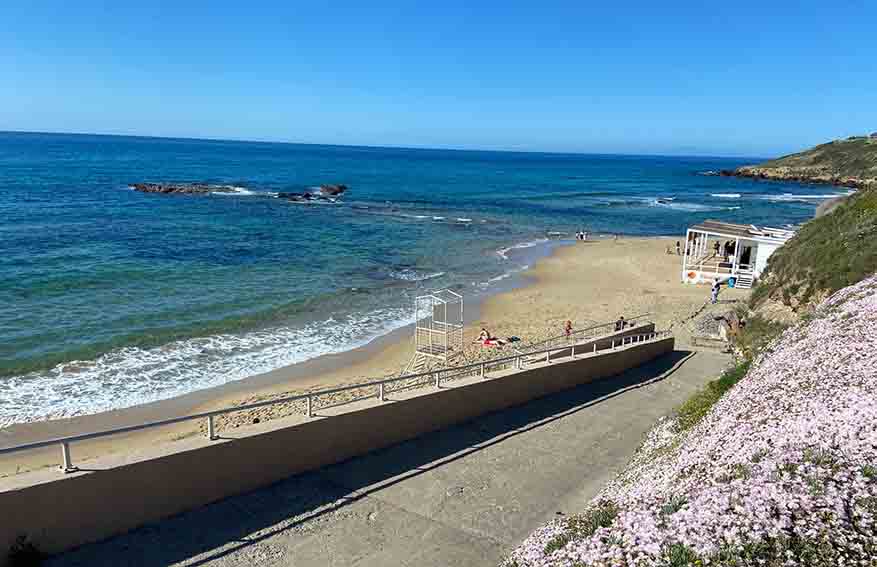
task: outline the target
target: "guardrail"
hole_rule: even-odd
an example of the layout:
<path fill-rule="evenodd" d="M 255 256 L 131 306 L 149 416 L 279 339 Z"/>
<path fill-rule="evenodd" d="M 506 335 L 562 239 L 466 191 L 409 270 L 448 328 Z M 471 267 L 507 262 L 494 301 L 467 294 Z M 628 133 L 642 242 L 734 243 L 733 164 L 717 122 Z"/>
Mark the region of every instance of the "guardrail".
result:
<path fill-rule="evenodd" d="M 541 363 L 556 364 L 556 359 L 552 360 L 551 353 L 561 349 L 570 351 L 569 359 L 574 359 L 580 356 L 595 356 L 604 352 L 665 338 L 673 334 L 669 331 L 660 331 L 611 339 L 609 347 L 598 349 L 599 336 L 584 343 L 565 344 L 561 347 L 526 352 L 455 367 L 432 370 L 420 373 L 349 385 L 271 400 L 215 410 L 96 432 L 46 440 L 0 449 L 0 455 L 22 452 L 56 445 L 60 446 L 62 459 L 61 468 L 65 473 L 77 472 L 78 468 L 73 465 L 70 450 L 71 444 L 78 442 L 176 424 L 189 421 L 206 420 L 208 440 L 218 440 L 214 419 L 218 416 L 280 404 L 301 401 L 305 404 L 304 414 L 308 417 L 313 417 L 314 403 L 319 397 L 360 389 L 375 389 L 371 395 L 350 400 L 344 403 L 375 397 L 384 402 L 390 385 L 402 383 L 402 387 L 388 391 L 395 392 L 430 384 L 440 389 L 442 382 L 473 376 L 488 378 L 487 373 L 511 368 L 518 370 L 529 364 Z M 602 336 L 607 340 L 611 334 Z M 544 358 L 533 358 L 544 354 Z M 599 328 L 608 324 L 594 327 Z"/>
<path fill-rule="evenodd" d="M 616 332 L 621 332 L 623 328 L 635 327 L 645 322 L 651 322 L 647 319 L 652 316 L 652 313 L 644 313 L 624 320 L 624 327 L 618 329 L 618 321 L 603 323 L 596 325 L 573 331 L 568 335 L 560 335 L 529 344 L 527 350 L 542 348 L 550 348 L 554 345 L 568 346 L 573 342 L 579 342 L 583 339 L 588 339 L 600 336 L 599 331 L 607 329 Z M 520 354 L 529 354 L 528 352 L 521 350 Z"/>

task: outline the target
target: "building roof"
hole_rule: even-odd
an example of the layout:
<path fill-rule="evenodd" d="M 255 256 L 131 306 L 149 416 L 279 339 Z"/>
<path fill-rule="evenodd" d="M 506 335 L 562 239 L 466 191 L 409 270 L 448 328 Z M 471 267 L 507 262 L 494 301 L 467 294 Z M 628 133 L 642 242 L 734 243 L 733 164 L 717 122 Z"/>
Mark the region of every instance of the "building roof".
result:
<path fill-rule="evenodd" d="M 740 238 L 765 242 L 783 243 L 789 239 L 794 235 L 794 231 L 770 227 L 760 227 L 753 225 L 746 225 L 729 223 L 713 220 L 705 220 L 702 222 L 692 226 L 689 230 L 718 235 L 719 236 L 731 238 Z"/>

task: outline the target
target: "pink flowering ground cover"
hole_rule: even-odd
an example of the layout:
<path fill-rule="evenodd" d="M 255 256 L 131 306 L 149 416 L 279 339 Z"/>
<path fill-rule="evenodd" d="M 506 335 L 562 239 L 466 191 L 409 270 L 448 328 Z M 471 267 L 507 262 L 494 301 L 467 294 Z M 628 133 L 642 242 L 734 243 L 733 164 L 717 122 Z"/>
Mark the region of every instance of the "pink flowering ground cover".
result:
<path fill-rule="evenodd" d="M 877 312 L 877 275 L 841 290 L 822 303 L 809 319 L 789 329 L 758 356 L 747 375 L 719 401 L 698 425 L 681 432 L 673 418 L 657 423 L 629 467 L 597 496 L 581 515 L 547 524 L 530 536 L 506 561 L 507 566 L 638 566 L 735 565 L 800 566 L 877 565 Z"/>

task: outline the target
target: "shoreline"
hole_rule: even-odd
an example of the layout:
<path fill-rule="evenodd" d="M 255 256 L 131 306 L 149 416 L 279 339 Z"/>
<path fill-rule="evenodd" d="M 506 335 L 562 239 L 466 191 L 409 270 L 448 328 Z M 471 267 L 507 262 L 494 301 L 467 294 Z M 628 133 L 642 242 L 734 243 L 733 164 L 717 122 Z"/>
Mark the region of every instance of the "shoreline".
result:
<path fill-rule="evenodd" d="M 678 279 L 678 256 L 664 254 L 665 248 L 678 237 L 643 237 L 618 240 L 604 239 L 583 243 L 574 241 L 548 241 L 548 254 L 503 282 L 492 292 L 468 302 L 464 338 L 468 356 L 488 358 L 501 355 L 496 350 L 470 346 L 482 325 L 498 336 L 521 336 L 529 343 L 562 333 L 563 320 L 570 319 L 576 328 L 615 319 L 620 314 L 634 315 L 653 311 L 658 328 L 671 328 L 702 303 L 708 292 L 695 286 L 684 286 Z M 248 403 L 399 374 L 413 353 L 411 324 L 380 336 L 363 346 L 336 354 L 329 354 L 240 380 L 201 390 L 173 398 L 117 410 L 62 419 L 18 424 L 0 430 L 0 447 L 108 429 Z M 123 448 L 178 439 L 199 433 L 204 424 L 192 422 L 78 443 L 72 448 L 78 462 Z M 58 464 L 58 448 L 48 448 L 0 458 L 0 476 Z M 231 414 L 231 419 L 217 420 L 218 429 L 275 418 L 295 410 L 291 407 L 267 406 L 258 410 Z M 679 336 L 680 344 L 687 344 L 685 336 Z M 651 272 L 661 272 L 656 279 Z"/>

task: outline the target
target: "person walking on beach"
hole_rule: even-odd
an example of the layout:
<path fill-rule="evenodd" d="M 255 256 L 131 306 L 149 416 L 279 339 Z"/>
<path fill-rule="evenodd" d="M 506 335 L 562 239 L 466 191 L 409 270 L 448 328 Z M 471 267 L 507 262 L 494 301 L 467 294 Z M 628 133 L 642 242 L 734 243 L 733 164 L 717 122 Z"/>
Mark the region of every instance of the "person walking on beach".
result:
<path fill-rule="evenodd" d="M 720 249 L 720 245 L 719 241 L 716 241 L 714 244 L 713 249 L 714 247 L 714 254 L 717 258 L 719 255 Z"/>
<path fill-rule="evenodd" d="M 571 337 L 572 333 L 572 329 L 573 329 L 571 320 L 567 320 L 564 326 L 564 330 L 566 338 L 567 337 Z"/>
<path fill-rule="evenodd" d="M 718 301 L 718 297 L 720 288 L 719 280 L 715 279 L 711 289 L 711 303 L 715 305 Z"/>
<path fill-rule="evenodd" d="M 675 245 L 676 255 L 681 255 L 681 246 L 680 241 L 677 240 Z"/>
<path fill-rule="evenodd" d="M 623 330 L 626 324 L 624 317 L 623 316 L 623 315 L 618 317 L 620 318 L 616 321 L 615 326 L 615 331 L 619 331 Z"/>

